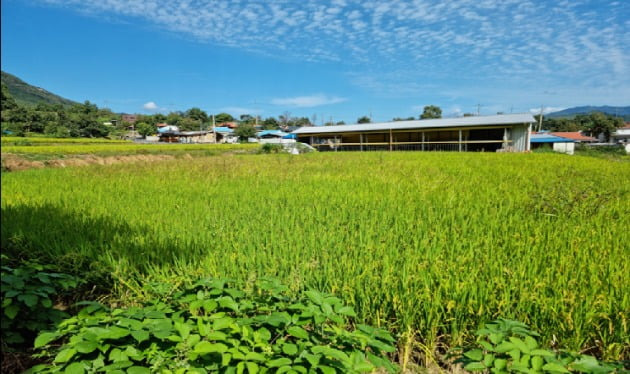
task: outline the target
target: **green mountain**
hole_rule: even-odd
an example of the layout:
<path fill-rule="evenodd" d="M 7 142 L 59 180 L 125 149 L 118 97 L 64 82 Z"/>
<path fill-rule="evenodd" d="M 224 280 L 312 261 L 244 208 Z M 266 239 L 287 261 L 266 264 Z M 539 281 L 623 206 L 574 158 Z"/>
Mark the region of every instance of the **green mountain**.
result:
<path fill-rule="evenodd" d="M 39 87 L 33 86 L 27 83 L 15 76 L 3 71 L 1 73 L 1 83 L 6 86 L 11 95 L 18 104 L 30 106 L 34 106 L 41 103 L 54 104 L 60 104 L 64 106 L 70 106 L 76 104 L 75 102 L 52 93 Z"/>
<path fill-rule="evenodd" d="M 578 114 L 588 114 L 592 112 L 600 112 L 611 115 L 621 117 L 625 120 L 630 120 L 630 106 L 621 107 L 607 106 L 581 106 L 566 109 L 559 111 L 547 114 L 546 117 L 551 118 L 572 118 Z"/>

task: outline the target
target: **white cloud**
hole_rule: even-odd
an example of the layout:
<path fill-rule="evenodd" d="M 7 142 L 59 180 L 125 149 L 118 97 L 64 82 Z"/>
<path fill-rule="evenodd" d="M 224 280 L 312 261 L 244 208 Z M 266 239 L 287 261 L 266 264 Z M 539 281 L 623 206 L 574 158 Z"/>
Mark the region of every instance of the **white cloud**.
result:
<path fill-rule="evenodd" d="M 151 101 L 149 101 L 143 105 L 143 109 L 146 111 L 151 112 L 157 112 L 164 111 L 165 109 L 158 106 L 155 102 Z"/>
<path fill-rule="evenodd" d="M 319 95 L 303 96 L 284 98 L 276 98 L 271 101 L 272 104 L 280 106 L 303 107 L 314 107 L 333 104 L 340 103 L 348 100 L 341 97 L 322 95 L 324 94 L 317 94 Z"/>
<path fill-rule="evenodd" d="M 566 107 L 545 107 L 543 106 L 542 110 L 544 115 L 545 114 L 552 113 L 566 109 Z M 541 110 L 541 108 L 532 108 L 528 110 L 530 111 L 529 112 L 533 114 L 540 114 Z"/>

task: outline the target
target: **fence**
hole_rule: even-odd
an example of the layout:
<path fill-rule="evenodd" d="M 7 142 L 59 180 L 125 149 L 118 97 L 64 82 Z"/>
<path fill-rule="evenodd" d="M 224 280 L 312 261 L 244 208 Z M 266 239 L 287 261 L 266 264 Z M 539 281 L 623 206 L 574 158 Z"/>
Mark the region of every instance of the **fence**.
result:
<path fill-rule="evenodd" d="M 447 152 L 470 151 L 496 151 L 503 148 L 509 149 L 508 144 L 512 141 L 496 141 L 478 142 L 480 141 L 468 142 L 433 142 L 415 143 L 411 144 L 407 143 L 380 143 L 374 144 L 366 143 L 362 144 L 352 143 L 338 143 L 330 142 L 322 144 L 311 145 L 321 152 L 352 151 L 434 151 Z"/>

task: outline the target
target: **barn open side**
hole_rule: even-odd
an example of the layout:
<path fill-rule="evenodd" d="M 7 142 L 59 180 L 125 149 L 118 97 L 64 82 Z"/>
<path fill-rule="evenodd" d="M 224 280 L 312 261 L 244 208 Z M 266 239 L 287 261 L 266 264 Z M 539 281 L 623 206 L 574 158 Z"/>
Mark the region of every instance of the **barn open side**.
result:
<path fill-rule="evenodd" d="M 485 151 L 523 152 L 530 150 L 530 129 L 535 120 L 531 114 L 509 114 L 501 115 L 404 121 L 346 125 L 301 127 L 292 133 L 298 136 L 298 141 L 309 144 L 321 151 L 371 151 L 375 150 L 396 151 Z"/>

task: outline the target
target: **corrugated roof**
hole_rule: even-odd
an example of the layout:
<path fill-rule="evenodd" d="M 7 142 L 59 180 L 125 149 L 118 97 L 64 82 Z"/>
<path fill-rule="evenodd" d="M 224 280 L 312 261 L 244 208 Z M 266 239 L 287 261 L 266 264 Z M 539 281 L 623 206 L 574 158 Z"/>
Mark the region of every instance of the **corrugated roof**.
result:
<path fill-rule="evenodd" d="M 274 135 L 280 137 L 282 137 L 288 134 L 280 130 L 263 130 L 256 135 L 259 137 L 260 137 L 268 135 Z"/>
<path fill-rule="evenodd" d="M 227 127 L 215 127 L 214 130 L 215 132 L 224 133 L 231 133 L 234 131 L 231 128 Z"/>
<path fill-rule="evenodd" d="M 566 143 L 571 142 L 571 143 L 575 142 L 574 140 L 556 136 L 548 134 L 549 133 L 532 133 L 530 137 L 530 142 L 533 143 Z"/>
<path fill-rule="evenodd" d="M 292 133 L 299 134 L 332 133 L 365 131 L 394 130 L 425 128 L 433 128 L 454 127 L 507 125 L 514 124 L 532 123 L 536 121 L 531 114 L 527 113 L 516 114 L 485 116 L 478 116 L 451 118 L 388 122 L 364 124 L 341 125 L 331 126 L 317 126 L 301 127 Z"/>
<path fill-rule="evenodd" d="M 597 141 L 597 139 L 595 138 L 582 135 L 580 132 L 551 132 L 552 135 L 565 138 L 571 139 L 577 141 Z"/>

